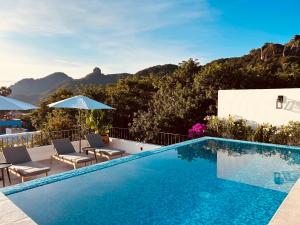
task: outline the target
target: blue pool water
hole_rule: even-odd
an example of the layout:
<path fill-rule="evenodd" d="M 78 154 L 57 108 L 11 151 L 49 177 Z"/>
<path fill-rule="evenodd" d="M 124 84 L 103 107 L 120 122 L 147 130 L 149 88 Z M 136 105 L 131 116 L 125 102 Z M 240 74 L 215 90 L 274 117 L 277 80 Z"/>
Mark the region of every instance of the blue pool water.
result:
<path fill-rule="evenodd" d="M 39 224 L 182 224 L 267 224 L 297 179 L 300 175 L 300 151 L 296 149 L 221 140 L 208 138 L 181 144 L 151 153 L 143 153 L 134 160 L 129 157 L 125 159 L 126 163 L 122 163 L 102 169 L 92 171 L 93 166 L 80 170 L 90 170 L 91 172 L 76 176 L 76 170 L 71 178 L 52 183 L 42 178 L 42 183 L 50 183 L 48 184 L 30 189 L 24 184 L 25 191 L 21 191 L 22 185 L 15 189 L 6 189 L 6 193 L 10 199 Z M 31 183 L 37 186 L 40 181 L 36 181 Z"/>

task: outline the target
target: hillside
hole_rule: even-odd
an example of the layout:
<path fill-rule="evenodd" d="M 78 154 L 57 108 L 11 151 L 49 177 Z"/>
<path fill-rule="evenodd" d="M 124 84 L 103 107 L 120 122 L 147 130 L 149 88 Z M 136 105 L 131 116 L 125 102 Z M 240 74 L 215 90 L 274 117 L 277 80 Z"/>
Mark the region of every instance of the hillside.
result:
<path fill-rule="evenodd" d="M 11 98 L 12 97 L 29 102 L 36 104 L 43 98 L 55 90 L 60 87 L 64 87 L 73 88 L 77 86 L 94 84 L 99 85 L 104 85 L 116 83 L 120 79 L 132 74 L 127 73 L 109 74 L 106 75 L 102 73 L 100 68 L 95 67 L 92 72 L 88 74 L 82 78 L 78 79 L 74 79 L 62 72 L 57 72 L 49 75 L 43 78 L 37 79 L 24 79 L 19 81 L 10 87 L 12 90 Z M 151 74 L 158 74 L 161 76 L 172 73 L 177 67 L 177 65 L 167 64 L 165 65 L 159 65 L 148 68 L 137 72 L 136 74 L 143 76 L 147 76 Z"/>
<path fill-rule="evenodd" d="M 136 73 L 136 75 L 143 76 L 148 76 L 152 74 L 158 76 L 162 76 L 166 75 L 171 74 L 178 68 L 178 66 L 173 64 L 166 64 L 164 65 L 158 65 L 151 67 L 148 68 L 140 71 Z"/>
<path fill-rule="evenodd" d="M 69 82 L 73 80 L 73 79 L 64 73 L 60 72 L 57 72 L 40 79 L 31 79 L 33 78 L 25 79 L 21 80 L 16 83 L 10 87 L 12 91 L 11 97 L 13 97 L 22 100 L 34 103 L 37 103 L 42 96 L 46 96 L 57 88 L 63 83 Z"/>
<path fill-rule="evenodd" d="M 257 48 L 250 51 L 250 53 L 240 57 L 221 59 L 215 60 L 203 66 L 202 70 L 212 73 L 203 80 L 207 79 L 213 75 L 217 81 L 212 85 L 222 84 L 225 88 L 227 76 L 231 76 L 229 81 L 232 88 L 253 88 L 299 87 L 299 78 L 298 74 L 300 70 L 300 35 L 295 35 L 287 44 L 268 43 L 264 44 L 261 48 Z M 24 79 L 11 86 L 12 92 L 11 96 L 19 99 L 37 104 L 39 100 L 45 97 L 56 89 L 63 86 L 71 88 L 82 85 L 87 85 L 92 84 L 103 85 L 116 83 L 120 79 L 130 75 L 129 73 L 110 74 L 104 75 L 97 66 L 91 73 L 79 79 L 74 79 L 61 72 L 54 73 L 40 79 Z M 145 77 L 153 74 L 157 76 L 163 76 L 171 74 L 179 67 L 177 65 L 169 64 L 158 65 L 138 71 L 135 75 Z M 251 83 L 246 81 L 241 85 L 238 79 L 250 79 Z M 218 71 L 212 72 L 211 68 L 217 68 L 221 68 L 222 72 Z"/>

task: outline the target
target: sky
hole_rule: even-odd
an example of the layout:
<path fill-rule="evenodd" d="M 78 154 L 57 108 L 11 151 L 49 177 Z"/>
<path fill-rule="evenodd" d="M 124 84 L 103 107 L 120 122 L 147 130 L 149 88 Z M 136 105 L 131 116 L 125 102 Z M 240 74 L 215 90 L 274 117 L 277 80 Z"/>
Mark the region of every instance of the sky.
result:
<path fill-rule="evenodd" d="M 150 66 L 169 63 L 177 64 L 189 58 L 198 59 L 201 64 L 220 58 L 239 56 L 246 54 L 253 48 L 257 48 L 267 42 L 285 43 L 289 41 L 294 34 L 300 33 L 299 13 L 300 1 L 296 0 L 154 0 L 31 0 L 0 0 L 0 85 L 8 86 L 23 78 L 40 78 L 55 72 L 64 72 L 74 78 L 80 78 L 91 72 L 94 67 L 99 66 L 104 74 L 125 72 L 133 73 Z"/>

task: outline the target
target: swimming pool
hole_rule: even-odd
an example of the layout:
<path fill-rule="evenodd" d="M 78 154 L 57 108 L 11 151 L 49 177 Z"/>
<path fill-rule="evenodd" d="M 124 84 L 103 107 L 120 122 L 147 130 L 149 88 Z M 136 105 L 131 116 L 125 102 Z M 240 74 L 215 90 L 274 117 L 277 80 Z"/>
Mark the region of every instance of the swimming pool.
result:
<path fill-rule="evenodd" d="M 202 138 L 159 149 L 151 152 L 146 152 L 116 160 L 33 181 L 2 190 L 9 198 L 34 220 L 39 224 L 183 224 L 267 224 L 299 176 L 300 154 L 299 148 L 285 147 L 211 138 Z"/>

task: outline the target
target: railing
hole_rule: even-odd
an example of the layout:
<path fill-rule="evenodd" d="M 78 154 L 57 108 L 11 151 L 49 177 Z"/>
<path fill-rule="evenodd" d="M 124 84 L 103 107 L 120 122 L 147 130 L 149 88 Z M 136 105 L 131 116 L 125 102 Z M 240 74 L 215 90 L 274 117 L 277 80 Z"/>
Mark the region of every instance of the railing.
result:
<path fill-rule="evenodd" d="M 177 143 L 188 140 L 188 136 L 186 135 L 177 134 L 173 133 L 158 132 L 152 131 L 146 131 L 132 132 L 127 128 L 122 128 L 114 127 L 110 129 L 110 137 L 118 138 L 123 139 L 141 142 L 154 144 L 163 145 L 168 145 Z"/>
<path fill-rule="evenodd" d="M 79 135 L 79 129 L 75 129 L 71 130 L 65 130 L 49 132 L 45 133 L 40 131 L 36 132 L 23 133 L 10 135 L 0 136 L 0 150 L 5 147 L 14 146 L 24 145 L 30 148 L 34 147 L 47 145 L 51 144 L 51 140 L 55 139 L 66 138 L 70 139 L 72 141 L 78 141 L 80 136 L 84 140 L 84 135 L 91 131 L 85 130 L 81 130 L 81 135 Z M 120 128 L 114 127 L 110 129 L 110 137 L 118 138 L 123 139 L 147 143 L 162 145 L 168 145 L 184 141 L 189 138 L 185 135 L 171 133 L 157 132 L 150 131 L 130 132 L 128 128 Z"/>
<path fill-rule="evenodd" d="M 34 147 L 40 146 L 47 145 L 51 144 L 51 140 L 55 139 L 66 138 L 71 139 L 69 140 L 74 141 L 79 140 L 79 129 L 74 129 L 70 130 L 65 130 L 49 132 L 43 132 L 39 131 L 35 132 L 20 133 L 16 134 L 12 134 L 0 136 L 0 150 L 5 147 L 14 146 L 18 146 L 23 145 L 31 148 Z M 80 136 L 84 137 L 84 131 L 82 131 L 82 135 Z"/>

